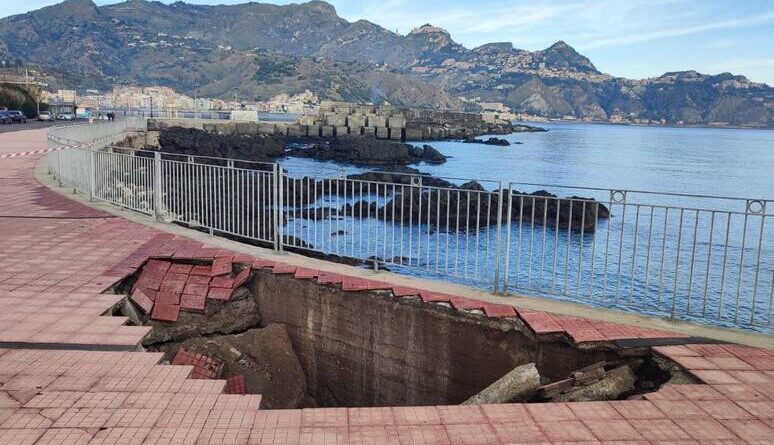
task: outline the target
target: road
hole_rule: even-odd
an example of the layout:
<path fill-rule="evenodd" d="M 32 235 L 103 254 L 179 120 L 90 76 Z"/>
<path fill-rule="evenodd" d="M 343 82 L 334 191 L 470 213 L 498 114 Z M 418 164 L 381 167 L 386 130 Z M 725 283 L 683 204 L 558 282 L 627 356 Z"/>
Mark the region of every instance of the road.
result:
<path fill-rule="evenodd" d="M 46 121 L 28 120 L 26 124 L 18 124 L 20 123 L 0 125 L 0 133 L 4 133 L 17 131 L 24 130 L 30 130 L 50 127 L 58 123 L 61 124 L 61 121 Z"/>

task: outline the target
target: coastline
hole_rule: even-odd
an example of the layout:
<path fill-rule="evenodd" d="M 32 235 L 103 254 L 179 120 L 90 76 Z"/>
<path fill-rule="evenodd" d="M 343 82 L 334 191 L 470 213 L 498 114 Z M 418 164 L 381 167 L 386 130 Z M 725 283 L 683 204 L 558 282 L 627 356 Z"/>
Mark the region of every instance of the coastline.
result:
<path fill-rule="evenodd" d="M 714 129 L 725 130 L 729 129 L 740 130 L 753 130 L 774 131 L 774 127 L 752 127 L 748 126 L 716 125 L 690 125 L 668 124 L 648 124 L 602 121 L 566 120 L 515 120 L 511 122 L 515 125 L 520 124 L 538 126 L 548 124 L 576 124 L 599 125 L 629 127 L 662 128 L 691 129 Z"/>

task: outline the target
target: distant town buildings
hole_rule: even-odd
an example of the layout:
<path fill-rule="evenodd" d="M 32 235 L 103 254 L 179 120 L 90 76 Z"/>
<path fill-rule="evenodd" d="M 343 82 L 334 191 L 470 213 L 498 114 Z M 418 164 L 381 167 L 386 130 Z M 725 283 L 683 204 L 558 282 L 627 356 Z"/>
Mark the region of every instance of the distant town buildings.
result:
<path fill-rule="evenodd" d="M 298 94 L 280 94 L 266 101 L 228 101 L 203 97 L 192 97 L 180 93 L 169 87 L 158 86 L 146 87 L 137 87 L 117 86 L 109 93 L 101 94 L 95 91 L 87 91 L 87 94 L 75 97 L 75 91 L 61 90 L 48 96 L 58 102 L 66 101 L 77 102 L 78 107 L 99 110 L 105 109 L 148 110 L 152 109 L 162 113 L 173 114 L 185 111 L 186 112 L 226 111 L 239 110 L 263 112 L 302 114 L 315 112 L 319 103 L 319 99 L 315 94 L 308 90 Z"/>

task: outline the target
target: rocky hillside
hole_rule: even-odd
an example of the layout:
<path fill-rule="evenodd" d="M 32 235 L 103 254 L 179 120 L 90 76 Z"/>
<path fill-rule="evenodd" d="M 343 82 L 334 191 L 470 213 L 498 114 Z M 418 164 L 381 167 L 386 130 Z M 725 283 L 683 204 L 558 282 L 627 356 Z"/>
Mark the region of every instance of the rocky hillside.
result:
<path fill-rule="evenodd" d="M 529 52 L 505 42 L 490 43 L 470 50 L 458 44 L 446 30 L 426 24 L 403 36 L 364 20 L 349 22 L 339 17 L 332 5 L 319 1 L 286 5 L 253 3 L 213 6 L 133 0 L 99 7 L 89 0 L 68 0 L 57 5 L 0 20 L 0 50 L 5 57 L 49 66 L 63 85 L 80 88 L 107 88 L 116 83 L 161 84 L 189 92 L 199 84 L 203 95 L 227 97 L 236 86 L 246 98 L 265 99 L 279 92 L 299 92 L 309 88 L 324 98 L 458 109 L 476 107 L 475 102 L 502 102 L 516 112 L 548 117 L 608 121 L 698 124 L 774 127 L 774 88 L 728 74 L 710 76 L 692 72 L 669 73 L 654 79 L 634 80 L 619 78 L 599 72 L 591 61 L 561 41 L 544 50 Z"/>

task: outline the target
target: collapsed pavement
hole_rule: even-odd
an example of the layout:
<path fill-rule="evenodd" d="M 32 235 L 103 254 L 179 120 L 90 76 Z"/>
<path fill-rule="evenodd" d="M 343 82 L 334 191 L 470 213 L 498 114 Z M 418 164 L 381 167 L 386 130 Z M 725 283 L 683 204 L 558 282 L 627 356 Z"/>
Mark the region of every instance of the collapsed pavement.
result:
<path fill-rule="evenodd" d="M 197 378 L 226 378 L 228 391 L 262 395 L 262 408 L 365 406 L 413 406 L 463 403 L 501 382 L 496 397 L 477 397 L 486 402 L 608 400 L 633 397 L 658 389 L 663 383 L 675 379 L 690 379 L 652 357 L 649 348 L 625 350 L 607 342 L 580 347 L 565 339 L 539 337 L 508 308 L 445 295 L 415 297 L 375 282 L 253 260 L 241 260 L 238 255 L 205 260 L 192 258 L 151 259 L 135 274 L 117 285 L 115 291 L 130 294 L 118 311 L 136 324 L 154 328 L 142 341 L 145 349 L 163 352 L 168 363 L 202 366 Z M 524 365 L 531 365 L 527 387 L 512 392 L 508 385 L 525 383 L 518 378 L 503 379 Z"/>

